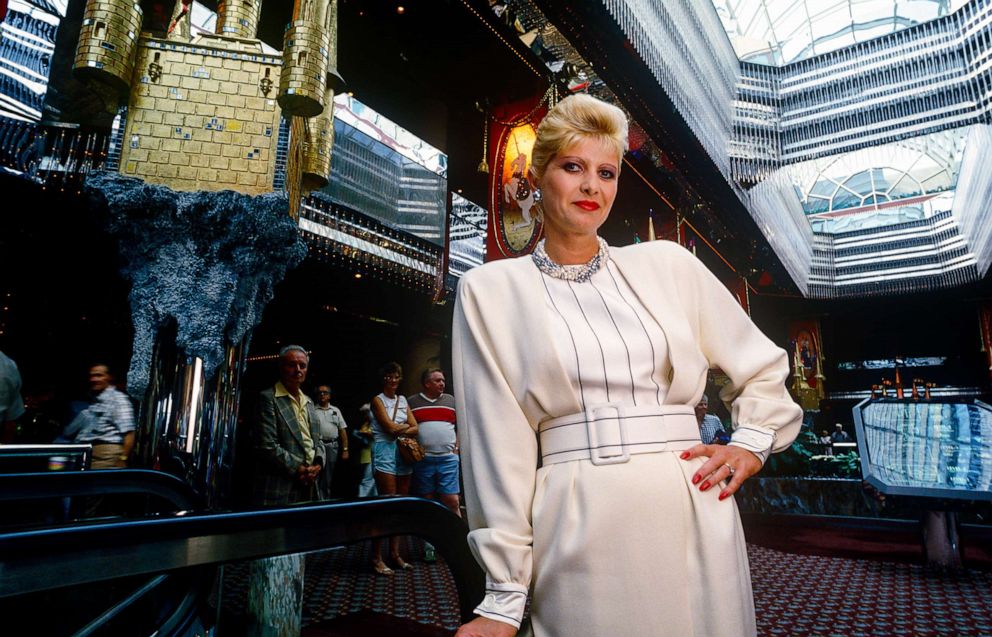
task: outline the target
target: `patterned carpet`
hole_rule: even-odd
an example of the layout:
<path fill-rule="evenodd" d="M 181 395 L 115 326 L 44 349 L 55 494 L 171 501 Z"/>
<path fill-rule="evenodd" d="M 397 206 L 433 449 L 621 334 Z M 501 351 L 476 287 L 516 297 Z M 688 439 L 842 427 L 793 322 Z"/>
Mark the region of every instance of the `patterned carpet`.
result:
<path fill-rule="evenodd" d="M 992 636 L 992 573 L 972 570 L 955 573 L 938 572 L 919 565 L 795 554 L 749 545 L 759 635 L 763 637 L 885 637 Z M 343 616 L 374 623 L 377 613 L 405 618 L 423 624 L 424 634 L 452 634 L 458 623 L 455 588 L 442 560 L 432 564 L 417 561 L 413 570 L 386 577 L 376 575 L 369 569 L 369 544 L 362 544 L 310 555 L 307 560 L 303 622 L 310 635 L 338 635 L 324 628 L 349 623 Z M 246 567 L 233 564 L 225 569 L 225 614 L 237 614 L 244 605 Z M 421 556 L 420 541 L 407 538 L 405 555 Z M 404 634 L 390 629 L 389 634 Z"/>
<path fill-rule="evenodd" d="M 423 623 L 455 629 L 460 624 L 456 590 L 448 569 L 440 558 L 434 563 L 425 563 L 419 559 L 407 558 L 415 568 L 411 571 L 396 570 L 392 576 L 378 575 L 371 570 L 371 544 L 363 543 L 343 550 L 326 552 L 309 556 L 306 566 L 303 621 L 305 625 L 367 609 L 393 616 L 410 619 Z M 422 543 L 412 538 L 404 538 L 407 544 L 400 554 L 419 557 L 423 555 Z"/>
<path fill-rule="evenodd" d="M 855 559 L 790 554 L 749 544 L 749 553 L 759 632 L 763 636 L 815 637 L 965 636 L 986 637 L 992 635 L 992 573 L 970 570 L 957 573 L 940 572 L 918 565 Z"/>
<path fill-rule="evenodd" d="M 435 563 L 425 563 L 418 557 L 423 555 L 423 542 L 414 538 L 404 537 L 401 552 L 415 566 L 412 571 L 396 570 L 392 576 L 378 575 L 371 570 L 371 544 L 367 542 L 307 555 L 305 570 L 303 627 L 365 611 L 412 620 L 426 625 L 454 630 L 460 624 L 456 590 L 448 569 L 439 555 Z M 227 617 L 227 625 L 237 627 L 232 631 L 222 630 L 222 634 L 237 634 L 247 597 L 247 563 L 234 563 L 225 567 L 223 617 Z"/>

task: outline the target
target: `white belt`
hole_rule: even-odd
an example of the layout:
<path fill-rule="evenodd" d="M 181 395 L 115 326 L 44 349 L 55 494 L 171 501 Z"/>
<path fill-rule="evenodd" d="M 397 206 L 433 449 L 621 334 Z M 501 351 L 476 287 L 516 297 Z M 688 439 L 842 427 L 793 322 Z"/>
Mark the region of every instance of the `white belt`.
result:
<path fill-rule="evenodd" d="M 544 421 L 539 426 L 539 438 L 543 465 L 587 459 L 596 465 L 626 463 L 633 454 L 684 450 L 701 443 L 699 429 L 693 407 L 685 405 L 653 406 L 627 406 L 612 403 L 593 406 L 581 412 Z"/>

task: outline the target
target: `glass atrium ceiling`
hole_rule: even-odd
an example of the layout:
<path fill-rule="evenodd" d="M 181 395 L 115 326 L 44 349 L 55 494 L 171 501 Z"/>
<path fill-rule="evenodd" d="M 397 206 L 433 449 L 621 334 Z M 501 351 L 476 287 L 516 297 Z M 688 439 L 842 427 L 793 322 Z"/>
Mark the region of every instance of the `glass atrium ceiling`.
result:
<path fill-rule="evenodd" d="M 712 0 L 740 60 L 758 64 L 780 66 L 832 51 L 948 15 L 964 5 L 968 0 Z"/>
<path fill-rule="evenodd" d="M 791 165 L 787 167 L 804 211 L 815 231 L 832 233 L 904 222 L 929 217 L 950 208 L 970 127 L 964 127 Z"/>

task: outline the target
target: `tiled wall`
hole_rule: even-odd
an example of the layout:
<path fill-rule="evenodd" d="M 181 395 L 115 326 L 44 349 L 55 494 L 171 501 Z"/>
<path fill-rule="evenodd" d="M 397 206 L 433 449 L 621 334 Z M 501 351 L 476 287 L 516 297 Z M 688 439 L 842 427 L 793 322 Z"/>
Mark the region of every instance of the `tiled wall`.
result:
<path fill-rule="evenodd" d="M 276 101 L 282 57 L 262 54 L 259 43 L 213 36 L 198 36 L 189 44 L 150 38 L 145 33 L 139 44 L 119 172 L 183 191 L 235 189 L 248 194 L 269 193 L 273 188 L 280 110 Z"/>

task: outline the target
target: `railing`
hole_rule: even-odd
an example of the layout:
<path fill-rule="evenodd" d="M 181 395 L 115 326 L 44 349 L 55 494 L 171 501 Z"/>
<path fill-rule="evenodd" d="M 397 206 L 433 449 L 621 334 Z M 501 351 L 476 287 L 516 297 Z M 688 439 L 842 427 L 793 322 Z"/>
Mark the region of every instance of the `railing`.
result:
<path fill-rule="evenodd" d="M 172 504 L 178 512 L 202 508 L 202 498 L 185 483 L 172 475 L 156 471 L 127 469 L 114 470 L 104 470 L 34 473 L 23 473 L 0 475 L 0 502 L 58 497 L 94 496 L 110 494 L 140 494 L 157 496 Z"/>
<path fill-rule="evenodd" d="M 484 578 L 468 548 L 465 523 L 438 503 L 414 497 L 386 497 L 266 509 L 243 512 L 197 513 L 188 511 L 192 502 L 183 493 L 185 484 L 166 475 L 148 471 L 120 470 L 0 476 L 0 502 L 30 498 L 125 493 L 151 493 L 171 500 L 181 512 L 154 518 L 100 520 L 25 530 L 0 532 L 0 599 L 60 588 L 134 577 L 151 577 L 130 596 L 90 623 L 114 617 L 131 598 L 137 599 L 166 580 L 161 575 L 214 568 L 229 562 L 319 550 L 394 535 L 416 535 L 433 544 L 449 566 L 457 589 L 462 618 L 469 619 L 484 590 Z M 201 585 L 212 578 L 199 577 L 200 590 L 188 593 L 162 627 L 164 635 L 188 625 L 188 618 L 204 591 Z M 92 633 L 89 626 L 78 634 Z"/>
<path fill-rule="evenodd" d="M 56 470 L 62 469 L 83 470 L 89 470 L 92 457 L 92 446 L 89 442 L 84 444 L 10 444 L 0 445 L 0 473 L 26 473 L 43 469 Z"/>

